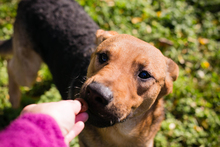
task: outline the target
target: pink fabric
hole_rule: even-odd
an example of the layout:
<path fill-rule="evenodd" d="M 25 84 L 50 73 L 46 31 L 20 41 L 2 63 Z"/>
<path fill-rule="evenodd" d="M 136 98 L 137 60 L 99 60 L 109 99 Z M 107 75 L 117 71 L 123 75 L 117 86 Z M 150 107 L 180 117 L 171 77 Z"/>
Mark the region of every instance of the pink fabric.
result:
<path fill-rule="evenodd" d="M 15 120 L 6 128 L 2 131 L 0 133 L 0 146 L 3 147 L 65 147 L 67 146 L 64 141 L 64 138 L 60 129 L 58 125 L 53 118 L 47 115 L 41 114 L 34 114 L 28 113 L 21 116 Z"/>

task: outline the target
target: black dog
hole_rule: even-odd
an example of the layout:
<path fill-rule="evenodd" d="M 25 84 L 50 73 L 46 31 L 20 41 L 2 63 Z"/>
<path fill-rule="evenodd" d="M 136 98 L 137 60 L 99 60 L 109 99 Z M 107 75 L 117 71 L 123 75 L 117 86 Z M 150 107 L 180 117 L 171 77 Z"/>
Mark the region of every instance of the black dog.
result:
<path fill-rule="evenodd" d="M 10 100 L 14 108 L 19 106 L 21 94 L 18 86 L 31 86 L 35 80 L 42 61 L 47 64 L 52 74 L 54 82 L 58 89 L 63 99 L 67 99 L 69 94 L 69 97 L 73 98 L 75 93 L 79 93 L 79 90 L 71 90 L 75 92 L 69 93 L 69 91 L 69 87 L 81 87 L 83 79 L 86 74 L 91 54 L 95 48 L 95 33 L 99 28 L 96 24 L 86 13 L 81 6 L 72 0 L 22 0 L 18 6 L 16 21 L 15 20 L 13 39 L 3 42 L 0 48 L 0 52 L 2 55 L 13 54 L 8 63 L 9 85 L 9 90 Z"/>

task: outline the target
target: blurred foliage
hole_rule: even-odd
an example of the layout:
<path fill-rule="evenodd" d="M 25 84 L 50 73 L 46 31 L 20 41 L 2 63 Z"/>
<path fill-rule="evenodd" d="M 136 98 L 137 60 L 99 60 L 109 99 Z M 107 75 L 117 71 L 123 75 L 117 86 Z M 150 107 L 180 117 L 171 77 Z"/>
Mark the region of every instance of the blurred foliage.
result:
<path fill-rule="evenodd" d="M 0 0 L 0 39 L 9 39 L 11 36 L 13 32 L 13 25 L 14 19 L 16 15 L 16 12 L 18 0 Z"/>
<path fill-rule="evenodd" d="M 188 146 L 215 147 L 220 146 L 220 79 L 219 81 L 220 70 L 220 0 L 214 0 L 210 1 L 206 0 L 115 0 L 92 0 L 88 1 L 82 0 L 77 0 L 85 9 L 88 13 L 98 24 L 102 29 L 109 30 L 114 30 L 120 33 L 125 33 L 135 36 L 152 44 L 161 50 L 165 56 L 172 58 L 180 66 L 180 74 L 178 79 L 174 84 L 173 93 L 165 97 L 166 115 L 166 119 L 163 121 L 161 129 L 155 139 L 155 146 L 162 146 L 166 147 L 179 146 Z M 21 108 L 30 103 L 36 103 L 60 100 L 60 96 L 52 82 L 52 78 L 45 64 L 39 72 L 36 84 L 31 89 L 23 88 L 22 104 Z M 6 61 L 0 58 L 0 128 L 2 128 L 18 115 L 20 110 L 12 110 L 8 101 L 7 84 Z M 17 0 L 0 0 L 0 39 L 9 39 L 13 32 L 13 22 L 16 15 Z M 70 145 L 75 147 L 79 145 L 75 139 Z"/>

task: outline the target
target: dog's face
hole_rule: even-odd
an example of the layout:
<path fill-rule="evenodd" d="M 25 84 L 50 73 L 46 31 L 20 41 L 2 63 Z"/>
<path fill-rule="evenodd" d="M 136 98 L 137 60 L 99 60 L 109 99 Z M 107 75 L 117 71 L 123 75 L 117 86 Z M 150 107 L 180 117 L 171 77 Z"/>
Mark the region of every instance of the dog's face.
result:
<path fill-rule="evenodd" d="M 88 66 L 87 80 L 84 84 L 81 90 L 81 97 L 87 101 L 89 108 L 88 110 L 89 118 L 88 122 L 97 127 L 107 127 L 126 120 L 127 118 L 131 118 L 142 114 L 149 110 L 155 101 L 165 95 L 172 91 L 172 82 L 176 80 L 178 76 L 178 67 L 171 59 L 164 57 L 160 51 L 153 46 L 143 41 L 129 35 L 120 35 L 115 32 L 107 32 L 99 29 L 96 34 L 98 47 L 91 57 L 91 61 L 89 67 Z"/>

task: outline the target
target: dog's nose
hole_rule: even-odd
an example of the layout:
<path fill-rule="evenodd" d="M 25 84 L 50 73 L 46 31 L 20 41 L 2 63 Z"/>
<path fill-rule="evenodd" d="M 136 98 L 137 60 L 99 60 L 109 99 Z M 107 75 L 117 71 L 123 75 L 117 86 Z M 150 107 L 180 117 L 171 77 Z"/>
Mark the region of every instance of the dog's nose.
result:
<path fill-rule="evenodd" d="M 96 103 L 98 103 L 102 105 L 107 105 L 112 101 L 113 97 L 112 91 L 107 87 L 102 84 L 96 82 L 92 82 L 92 83 L 88 85 L 87 90 L 88 101 L 92 101 Z"/>

